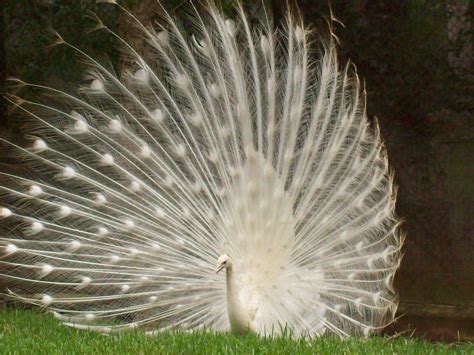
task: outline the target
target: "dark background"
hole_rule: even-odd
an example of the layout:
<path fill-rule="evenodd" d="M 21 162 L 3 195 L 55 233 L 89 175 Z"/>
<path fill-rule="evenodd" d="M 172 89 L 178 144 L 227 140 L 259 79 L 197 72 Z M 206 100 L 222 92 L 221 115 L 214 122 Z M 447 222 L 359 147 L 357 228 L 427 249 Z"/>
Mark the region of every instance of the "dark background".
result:
<path fill-rule="evenodd" d="M 416 329 L 417 334 L 433 339 L 474 339 L 474 81 L 473 2 L 469 0 L 345 0 L 332 0 L 332 12 L 346 27 L 334 23 L 339 42 L 342 62 L 350 58 L 357 66 L 359 75 L 365 80 L 368 97 L 368 112 L 371 119 L 377 117 L 399 188 L 397 212 L 405 221 L 402 229 L 406 234 L 405 255 L 396 279 L 401 301 L 399 314 L 403 316 L 388 332 Z M 64 1 L 43 0 L 25 1 L 8 0 L 1 3 L 0 55 L 2 80 L 6 74 L 37 83 L 65 85 L 69 82 L 78 82 L 82 77 L 81 65 L 75 62 L 67 52 L 57 48 L 48 49 L 52 34 L 46 29 L 54 28 L 70 41 L 103 60 L 118 57 L 107 38 L 86 33 L 90 21 L 86 11 L 94 10 L 119 31 L 127 32 L 117 11 L 109 5 L 96 6 L 92 0 Z M 312 0 L 295 1 L 307 24 L 311 24 L 315 31 L 328 29 L 325 19 L 331 16 L 328 1 Z M 131 0 L 120 2 L 133 10 L 143 22 L 151 21 L 157 8 L 153 0 Z M 6 109 L 3 102 L 0 120 L 0 135 L 14 140 L 21 136 L 20 124 L 5 115 Z M 266 0 L 264 4 L 273 12 L 276 23 L 283 19 L 286 1 Z M 179 16 L 188 1 L 163 1 L 167 9 Z M 0 161 L 11 169 L 16 169 L 5 148 L 0 146 Z M 245 1 L 250 13 L 259 11 L 261 2 Z M 233 1 L 219 1 L 231 16 Z"/>

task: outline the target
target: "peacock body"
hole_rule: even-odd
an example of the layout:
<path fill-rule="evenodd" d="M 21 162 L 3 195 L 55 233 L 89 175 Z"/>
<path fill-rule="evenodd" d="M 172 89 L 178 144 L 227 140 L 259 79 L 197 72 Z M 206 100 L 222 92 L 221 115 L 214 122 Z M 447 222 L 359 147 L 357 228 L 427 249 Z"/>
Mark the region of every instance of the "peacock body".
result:
<path fill-rule="evenodd" d="M 395 193 L 387 159 L 377 128 L 371 128 L 366 118 L 364 98 L 357 76 L 351 72 L 349 65 L 340 70 L 333 41 L 324 42 L 319 59 L 312 58 L 308 31 L 301 21 L 289 15 L 285 29 L 275 31 L 265 13 L 254 27 L 239 4 L 237 19 L 227 19 L 217 7 L 209 5 L 206 13 L 194 11 L 193 33 L 190 37 L 166 11 L 161 22 L 153 28 L 142 25 L 133 14 L 122 8 L 144 43 L 140 51 L 97 19 L 97 30 L 108 32 L 122 49 L 125 65 L 119 74 L 57 35 L 55 43 L 73 49 L 90 66 L 85 83 L 73 92 L 12 79 L 17 88 L 27 87 L 44 93 L 35 102 L 15 95 L 8 95 L 16 110 L 29 116 L 31 144 L 27 148 L 7 142 L 30 169 L 27 176 L 1 172 L 1 198 L 0 273 L 9 285 L 7 296 L 49 309 L 68 325 L 107 333 L 139 327 L 152 332 L 170 329 L 207 329 L 279 334 L 286 328 L 296 337 L 333 333 L 343 336 L 376 332 L 393 320 L 397 302 L 392 279 L 400 262 L 402 239 L 397 231 L 398 222 L 394 213 Z"/>

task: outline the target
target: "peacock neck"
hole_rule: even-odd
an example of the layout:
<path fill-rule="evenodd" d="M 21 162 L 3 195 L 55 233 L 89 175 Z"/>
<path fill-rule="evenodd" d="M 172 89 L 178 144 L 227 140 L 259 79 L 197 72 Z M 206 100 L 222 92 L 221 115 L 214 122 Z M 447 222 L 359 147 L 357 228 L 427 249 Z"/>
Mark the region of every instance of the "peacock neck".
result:
<path fill-rule="evenodd" d="M 250 332 L 254 332 L 252 321 L 249 316 L 248 308 L 241 302 L 239 289 L 233 268 L 229 268 L 226 270 L 227 300 L 227 307 L 229 319 L 230 324 L 232 332 L 241 334 Z"/>

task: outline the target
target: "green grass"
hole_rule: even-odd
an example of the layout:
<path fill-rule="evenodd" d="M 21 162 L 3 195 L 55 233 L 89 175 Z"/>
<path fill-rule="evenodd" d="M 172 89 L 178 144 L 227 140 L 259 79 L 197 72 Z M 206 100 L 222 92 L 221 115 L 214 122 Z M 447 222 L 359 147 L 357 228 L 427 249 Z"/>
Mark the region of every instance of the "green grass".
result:
<path fill-rule="evenodd" d="M 147 336 L 139 331 L 110 336 L 73 329 L 63 326 L 50 315 L 28 310 L 0 310 L 0 354 L 156 354 L 296 354 L 412 354 L 442 354 L 447 353 L 474 354 L 473 344 L 460 344 L 455 346 L 444 344 L 433 344 L 412 338 L 404 337 L 389 339 L 379 336 L 366 339 L 354 338 L 343 340 L 332 337 L 324 337 L 311 341 L 297 341 L 286 338 L 269 339 L 250 335 L 244 337 L 221 333 L 164 333 L 157 336 Z"/>

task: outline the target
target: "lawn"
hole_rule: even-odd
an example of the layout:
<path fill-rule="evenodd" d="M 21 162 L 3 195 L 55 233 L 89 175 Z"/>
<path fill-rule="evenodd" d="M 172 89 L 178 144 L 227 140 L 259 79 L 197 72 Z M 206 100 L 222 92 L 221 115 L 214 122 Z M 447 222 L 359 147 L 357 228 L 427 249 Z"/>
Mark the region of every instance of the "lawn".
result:
<path fill-rule="evenodd" d="M 243 337 L 220 333 L 165 333 L 155 336 L 147 336 L 137 331 L 110 336 L 73 329 L 63 326 L 50 315 L 28 310 L 0 310 L 0 354 L 153 354 L 307 354 L 335 354 L 339 353 L 352 354 L 440 354 L 449 353 L 474 354 L 474 345 L 470 344 L 449 345 L 445 344 L 434 344 L 407 337 L 392 339 L 377 336 L 367 339 L 354 338 L 343 340 L 331 337 L 324 337 L 311 341 L 297 341 L 286 338 L 271 339 L 254 336 Z"/>

